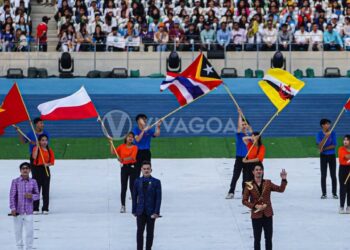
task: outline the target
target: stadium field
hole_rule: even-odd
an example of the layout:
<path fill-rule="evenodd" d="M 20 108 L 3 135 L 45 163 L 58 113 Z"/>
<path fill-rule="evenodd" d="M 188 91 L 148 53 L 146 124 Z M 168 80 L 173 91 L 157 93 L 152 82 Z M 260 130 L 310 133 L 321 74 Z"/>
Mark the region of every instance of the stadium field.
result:
<path fill-rule="evenodd" d="M 181 138 L 158 138 L 152 141 L 152 153 L 154 158 L 230 158 L 234 157 L 235 147 L 234 138 L 226 137 L 227 138 L 217 137 L 185 137 Z M 104 138 L 55 138 L 51 140 L 51 145 L 58 159 L 102 159 L 111 158 L 108 141 Z M 315 157 L 319 155 L 315 144 L 315 137 L 269 137 L 264 139 L 264 143 L 268 148 L 266 154 L 267 158 L 296 158 Z M 18 138 L 3 138 L 0 141 L 0 159 L 20 159 L 27 158 L 28 154 L 28 146 L 19 144 Z M 341 145 L 341 138 L 339 138 L 338 145 Z M 122 143 L 119 140 L 116 145 Z"/>

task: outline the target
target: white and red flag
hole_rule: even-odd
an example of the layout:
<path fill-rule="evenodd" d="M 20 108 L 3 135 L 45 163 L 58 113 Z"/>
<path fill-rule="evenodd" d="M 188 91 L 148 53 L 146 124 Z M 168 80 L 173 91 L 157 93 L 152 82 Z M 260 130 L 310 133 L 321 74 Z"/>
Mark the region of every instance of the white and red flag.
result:
<path fill-rule="evenodd" d="M 81 87 L 78 91 L 71 95 L 63 98 L 50 101 L 39 105 L 38 108 L 41 114 L 41 119 L 46 120 L 78 120 L 85 119 L 94 118 L 98 117 L 98 114 L 93 103 L 90 98 L 84 87 Z"/>

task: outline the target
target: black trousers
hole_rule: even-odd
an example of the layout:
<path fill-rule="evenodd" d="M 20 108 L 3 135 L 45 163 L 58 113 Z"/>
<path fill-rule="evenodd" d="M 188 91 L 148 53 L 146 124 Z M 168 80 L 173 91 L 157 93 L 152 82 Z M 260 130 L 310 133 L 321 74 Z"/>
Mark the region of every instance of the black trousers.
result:
<path fill-rule="evenodd" d="M 126 195 L 128 183 L 128 179 L 129 181 L 129 185 L 130 193 L 132 193 L 133 188 L 136 177 L 134 164 L 126 164 L 122 166 L 121 171 L 121 202 L 122 206 L 125 206 Z"/>
<path fill-rule="evenodd" d="M 332 182 L 332 194 L 335 195 L 337 194 L 337 187 L 336 168 L 336 158 L 335 154 L 331 155 L 328 155 L 320 154 L 320 158 L 321 178 L 321 184 L 322 194 L 325 195 L 327 194 L 326 184 L 327 172 L 327 168 L 329 165 L 330 174 Z"/>
<path fill-rule="evenodd" d="M 231 182 L 230 187 L 229 193 L 233 193 L 234 194 L 237 182 L 240 177 L 242 170 L 244 165 L 242 161 L 243 159 L 243 157 L 241 157 L 237 156 L 235 162 L 233 170 L 233 174 Z M 244 183 L 242 180 L 242 191 L 244 188 Z"/>
<path fill-rule="evenodd" d="M 144 233 L 145 227 L 147 232 L 146 241 L 146 250 L 151 250 L 152 248 L 154 236 L 155 219 L 153 219 L 149 216 L 145 214 L 144 214 L 137 216 L 137 250 L 143 250 L 144 240 Z"/>
<path fill-rule="evenodd" d="M 265 249 L 268 250 L 272 250 L 272 246 L 273 226 L 273 221 L 272 216 L 270 217 L 264 217 L 257 219 L 252 219 L 252 222 L 254 234 L 254 250 L 260 250 L 261 248 L 260 244 L 261 240 L 262 230 L 264 230 L 265 242 Z"/>
<path fill-rule="evenodd" d="M 263 164 L 261 162 L 258 162 L 254 163 L 243 163 L 243 188 L 245 184 L 245 182 L 250 181 L 252 181 L 254 178 L 253 171 L 254 167 L 258 165 L 262 167 L 262 169 L 264 169 Z M 243 192 L 244 188 L 242 191 Z"/>
<path fill-rule="evenodd" d="M 347 206 L 350 207 L 350 181 L 349 179 L 346 185 L 344 184 L 346 179 L 350 172 L 350 166 L 341 166 L 343 165 L 339 166 L 339 172 L 340 198 L 340 207 L 344 207 L 345 203 L 345 200 L 347 200 Z"/>
<path fill-rule="evenodd" d="M 43 202 L 42 211 L 49 211 L 49 200 L 50 184 L 50 180 L 51 176 L 49 167 L 47 167 L 48 172 L 50 176 L 47 176 L 44 166 L 32 166 L 32 177 L 37 181 L 39 192 L 39 194 L 42 193 Z M 39 211 L 40 199 L 39 200 L 33 202 L 33 210 L 35 211 Z"/>
<path fill-rule="evenodd" d="M 148 150 L 138 150 L 136 159 L 137 161 L 135 167 L 136 170 L 135 175 L 136 173 L 136 178 L 140 177 L 141 170 L 142 164 L 145 161 L 151 161 L 151 152 L 148 148 Z"/>

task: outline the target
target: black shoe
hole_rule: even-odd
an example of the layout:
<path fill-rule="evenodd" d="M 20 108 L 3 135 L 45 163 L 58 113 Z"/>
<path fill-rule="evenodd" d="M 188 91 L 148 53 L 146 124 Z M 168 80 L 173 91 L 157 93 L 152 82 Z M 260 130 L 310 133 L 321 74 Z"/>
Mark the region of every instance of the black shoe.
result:
<path fill-rule="evenodd" d="M 321 199 L 327 199 L 327 195 L 325 194 L 324 193 L 321 197 Z"/>
<path fill-rule="evenodd" d="M 333 194 L 333 199 L 339 199 L 337 195 L 338 194 Z"/>

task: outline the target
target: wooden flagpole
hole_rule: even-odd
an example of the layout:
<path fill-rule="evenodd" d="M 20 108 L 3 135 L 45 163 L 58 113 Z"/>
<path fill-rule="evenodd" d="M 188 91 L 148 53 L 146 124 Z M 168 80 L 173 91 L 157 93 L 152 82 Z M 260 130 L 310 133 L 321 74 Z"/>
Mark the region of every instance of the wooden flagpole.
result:
<path fill-rule="evenodd" d="M 263 128 L 260 132 L 259 135 L 260 138 L 264 132 L 274 119 L 278 116 L 279 112 L 278 109 L 276 112 L 270 119 Z M 255 145 L 257 141 L 257 139 L 254 143 L 253 141 L 253 144 L 246 155 L 245 158 L 247 158 L 249 154 Z"/>
<path fill-rule="evenodd" d="M 350 177 L 350 173 L 349 173 L 344 183 L 344 185 L 346 185 Z"/>
<path fill-rule="evenodd" d="M 232 100 L 234 104 L 235 105 L 237 110 L 240 110 L 240 107 L 238 103 L 230 90 L 228 86 L 224 83 L 223 84 L 223 85 L 226 91 Z M 243 119 L 243 120 L 247 121 L 243 113 L 244 112 L 240 112 Z"/>
<path fill-rule="evenodd" d="M 27 137 L 25 133 L 19 128 L 20 127 L 14 124 L 12 125 L 25 139 L 29 142 L 31 142 L 31 139 Z"/>
<path fill-rule="evenodd" d="M 49 177 L 50 176 L 48 172 L 47 166 L 46 165 L 45 160 L 43 156 L 39 142 L 37 137 L 36 132 L 34 128 L 33 123 L 30 116 L 26 106 L 23 99 L 22 95 L 18 87 L 17 83 L 15 83 L 17 89 L 20 95 L 21 100 L 26 112 L 29 119 L 29 121 L 32 131 L 33 131 L 36 143 L 37 148 L 38 146 L 39 153 L 42 159 L 44 166 L 47 177 Z M 31 141 L 30 139 L 29 141 Z"/>
<path fill-rule="evenodd" d="M 207 95 L 216 89 L 215 87 L 214 89 L 213 89 L 206 93 L 198 97 L 189 103 L 186 104 L 182 106 L 180 106 L 174 110 L 158 120 L 148 127 L 148 129 L 149 129 L 155 126 L 155 125 L 169 117 L 182 109 L 198 100 Z"/>
<path fill-rule="evenodd" d="M 320 148 L 321 153 L 322 151 L 324 146 L 328 139 L 328 138 L 333 131 L 335 127 L 339 121 L 341 117 L 345 111 L 346 110 L 344 106 L 343 107 L 339 114 L 338 115 L 338 116 L 333 124 L 333 125 L 330 131 L 328 136 L 326 136 L 326 138 Z M 348 98 L 347 102 L 350 101 L 350 98 Z"/>
<path fill-rule="evenodd" d="M 100 122 L 102 130 L 107 139 L 108 139 L 111 146 L 118 159 L 120 159 L 120 158 L 115 147 L 113 143 L 113 139 L 109 134 L 100 115 L 95 106 L 93 102 L 91 101 L 93 105 L 98 117 L 97 120 L 99 122 Z"/>

